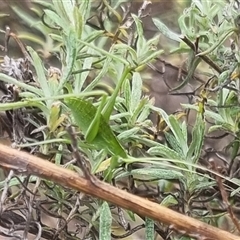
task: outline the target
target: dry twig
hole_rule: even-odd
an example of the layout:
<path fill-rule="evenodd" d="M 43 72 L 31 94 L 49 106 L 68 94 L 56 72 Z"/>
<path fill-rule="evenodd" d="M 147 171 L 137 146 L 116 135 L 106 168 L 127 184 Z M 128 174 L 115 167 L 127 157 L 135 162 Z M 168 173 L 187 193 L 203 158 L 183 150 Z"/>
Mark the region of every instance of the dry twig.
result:
<path fill-rule="evenodd" d="M 240 237 L 219 229 L 197 220 L 181 214 L 155 203 L 134 195 L 98 180 L 92 182 L 80 176 L 74 172 L 56 165 L 47 161 L 24 152 L 22 152 L 0 144 L 0 156 L 1 154 L 0 166 L 29 174 L 35 175 L 65 186 L 85 193 L 107 201 L 126 209 L 133 211 L 142 216 L 146 216 L 163 223 L 180 232 L 196 238 L 196 239 L 213 240 L 217 239 L 220 240 L 240 240 Z"/>

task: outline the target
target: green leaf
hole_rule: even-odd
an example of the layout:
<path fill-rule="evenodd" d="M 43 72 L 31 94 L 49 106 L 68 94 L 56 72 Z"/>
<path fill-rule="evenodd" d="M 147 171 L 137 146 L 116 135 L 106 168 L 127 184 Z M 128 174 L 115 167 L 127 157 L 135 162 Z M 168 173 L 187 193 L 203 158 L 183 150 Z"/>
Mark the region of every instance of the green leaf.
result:
<path fill-rule="evenodd" d="M 208 189 L 212 187 L 216 186 L 216 182 L 214 181 L 209 182 L 209 179 L 207 178 L 203 179 L 205 178 L 201 178 L 200 181 L 197 182 L 199 183 L 194 185 L 194 190 L 196 191 L 201 190 Z"/>
<path fill-rule="evenodd" d="M 202 118 L 201 114 L 198 114 L 197 117 L 196 123 L 197 127 L 195 132 L 193 133 L 195 142 L 194 158 L 192 159 L 192 163 L 197 163 L 201 154 L 202 147 L 203 145 L 205 130 L 205 122 Z"/>
<path fill-rule="evenodd" d="M 233 197 L 240 192 L 240 180 L 236 178 L 233 178 L 230 180 L 238 186 L 238 188 L 232 191 L 230 195 L 230 197 Z"/>
<path fill-rule="evenodd" d="M 146 64 L 147 64 L 153 60 L 161 55 L 164 51 L 165 50 L 159 49 L 161 50 L 153 51 L 150 55 L 144 56 L 144 59 L 139 63 L 139 67 L 137 68 L 136 69 L 136 70 L 140 68 Z"/>
<path fill-rule="evenodd" d="M 111 233 L 112 221 L 112 217 L 111 212 L 109 206 L 107 202 L 104 202 L 101 207 L 100 212 L 100 218 L 99 235 L 99 240 L 111 240 Z"/>
<path fill-rule="evenodd" d="M 4 111 L 17 109 L 25 107 L 36 107 L 40 109 L 47 117 L 49 113 L 49 110 L 42 102 L 26 100 L 27 101 L 22 101 L 6 103 L 0 103 L 0 111 Z"/>
<path fill-rule="evenodd" d="M 111 6 L 110 2 L 109 2 L 106 0 L 102 0 L 104 4 L 109 11 L 110 14 L 111 12 L 111 15 L 115 16 L 120 24 L 122 22 L 122 18 L 120 14 L 117 12 L 119 11 L 117 11 Z"/>
<path fill-rule="evenodd" d="M 90 43 L 97 39 L 105 33 L 103 30 L 97 30 L 99 31 L 95 31 L 88 33 L 88 35 L 86 37 L 85 42 L 88 43 L 89 43 L 89 47 L 90 47 Z M 91 48 L 94 50 L 97 50 L 93 48 Z M 83 46 L 84 48 L 84 43 Z"/>
<path fill-rule="evenodd" d="M 130 124 L 135 124 L 136 122 L 136 120 L 140 113 L 142 113 L 143 110 L 148 102 L 148 98 L 142 98 L 138 104 L 137 106 L 136 104 L 135 110 L 132 115 L 129 121 Z"/>
<path fill-rule="evenodd" d="M 179 17 L 178 22 L 180 30 L 181 28 L 181 32 L 183 35 L 187 35 L 189 37 L 187 33 L 189 32 L 189 27 L 187 25 L 185 19 L 186 21 L 186 16 L 187 15 L 183 14 Z"/>
<path fill-rule="evenodd" d="M 54 8 L 53 8 L 56 13 L 57 13 L 60 18 L 60 21 L 61 25 L 60 25 L 65 32 L 66 33 L 68 32 L 69 28 L 69 27 L 73 27 L 73 9 L 75 4 L 72 2 L 76 2 L 73 0 L 71 1 L 53 1 Z M 56 22 L 56 24 L 59 24 L 59 22 Z"/>
<path fill-rule="evenodd" d="M 37 80 L 40 85 L 41 88 L 44 93 L 45 98 L 46 97 L 48 97 L 52 96 L 51 90 L 48 83 L 47 78 L 46 79 L 44 68 L 41 60 L 37 53 L 30 47 L 27 47 L 27 49 L 31 56 L 33 61 L 33 64 L 35 68 L 37 75 Z"/>
<path fill-rule="evenodd" d="M 159 146 L 151 147 L 147 152 L 151 155 L 158 155 L 162 157 L 165 157 L 170 159 L 174 159 L 181 160 L 182 158 L 182 156 L 180 154 L 166 146 L 161 144 L 157 145 Z"/>
<path fill-rule="evenodd" d="M 99 82 L 100 81 L 101 81 L 105 74 L 108 72 L 110 63 L 112 62 L 112 59 L 108 57 L 105 60 L 101 70 L 99 73 L 83 91 L 86 92 L 92 90 Z M 82 78 L 81 82 L 83 80 Z"/>
<path fill-rule="evenodd" d="M 172 132 L 182 149 L 182 151 L 184 154 L 185 157 L 188 149 L 188 147 L 185 136 L 183 135 L 186 133 L 183 133 L 181 127 L 180 123 L 176 120 L 175 116 L 172 115 L 168 116 L 168 114 L 162 109 L 154 106 L 150 106 L 152 110 L 159 113 L 165 122 Z M 188 104 L 191 106 L 193 105 Z"/>
<path fill-rule="evenodd" d="M 104 49 L 97 47 L 93 44 L 91 43 L 86 42 L 88 41 L 84 41 L 79 39 L 78 42 L 86 46 L 90 47 L 100 53 L 108 57 L 109 57 L 117 62 L 121 62 L 122 63 L 126 66 L 129 66 L 129 64 L 127 60 L 122 57 L 120 57 L 116 55 L 114 55 L 114 54 L 104 50 Z M 96 34 L 98 34 L 98 32 L 92 36 L 95 37 Z"/>
<path fill-rule="evenodd" d="M 76 76 L 76 80 L 74 84 L 75 84 L 74 88 L 74 92 L 77 93 L 81 92 L 82 90 L 82 88 L 88 76 L 90 71 L 85 71 L 80 74 Z M 83 69 L 90 69 L 92 66 L 93 61 L 93 57 L 88 57 L 84 59 L 83 65 L 79 64 L 82 68 Z M 88 48 L 87 53 L 88 54 L 94 54 L 94 50 L 90 48 Z"/>
<path fill-rule="evenodd" d="M 240 142 L 238 138 L 239 137 L 235 137 L 234 141 L 231 143 L 232 147 L 231 156 L 231 161 L 238 161 L 238 159 L 235 159 L 238 155 L 239 152 Z"/>
<path fill-rule="evenodd" d="M 19 186 L 23 183 L 26 178 L 26 176 L 20 176 L 17 178 L 13 177 L 10 181 L 9 180 L 8 187 Z M 36 182 L 39 178 L 34 176 L 30 176 L 30 179 L 28 181 L 29 183 L 34 182 Z M 0 184 L 0 190 L 1 192 L 4 188 L 6 184 L 6 181 L 8 180 L 3 180 L 5 181 L 1 181 Z"/>
<path fill-rule="evenodd" d="M 61 28 L 66 30 L 67 29 L 69 28 L 69 24 L 57 14 L 53 11 L 48 9 L 45 9 L 44 11 L 47 16 L 57 25 L 61 27 Z"/>
<path fill-rule="evenodd" d="M 168 132 L 164 132 L 165 137 L 168 143 L 173 150 L 177 152 L 184 158 L 184 154 L 183 153 L 182 148 L 179 143 L 176 139 L 172 134 Z"/>
<path fill-rule="evenodd" d="M 83 19 L 87 19 L 88 15 L 87 17 L 88 14 L 91 10 L 91 0 L 87 0 L 83 1 L 80 1 L 79 11 L 80 11 L 83 17 Z"/>
<path fill-rule="evenodd" d="M 82 35 L 84 23 L 83 24 L 83 20 L 84 22 L 83 17 L 81 12 L 75 5 L 73 13 L 74 18 L 75 30 L 77 38 L 80 39 Z"/>
<path fill-rule="evenodd" d="M 135 222 L 136 220 L 134 213 L 132 211 L 126 210 L 126 212 L 127 212 L 129 217 L 130 217 L 131 220 Z"/>
<path fill-rule="evenodd" d="M 108 101 L 107 102 L 102 112 L 102 114 L 106 121 L 109 121 L 111 115 L 115 104 L 116 99 L 118 95 L 118 93 L 124 83 L 124 82 L 127 78 L 129 73 L 130 73 L 130 69 L 126 67 L 123 71 L 122 75 L 119 80 L 112 95 Z"/>
<path fill-rule="evenodd" d="M 71 24 L 75 23 L 74 22 L 74 13 L 73 15 L 74 10 L 75 0 L 70 0 L 72 1 L 62 1 L 62 6 L 64 10 L 65 14 L 66 13 L 65 17 L 69 22 Z"/>
<path fill-rule="evenodd" d="M 61 164 L 62 156 L 63 148 L 63 144 L 59 144 L 58 149 L 58 151 L 55 156 L 55 164 L 60 166 Z"/>
<path fill-rule="evenodd" d="M 57 34 L 51 33 L 47 35 L 49 36 L 49 37 L 54 40 L 60 43 L 64 42 L 63 41 L 63 40 L 62 36 L 61 36 Z"/>
<path fill-rule="evenodd" d="M 178 204 L 178 201 L 171 195 L 166 196 L 162 201 L 161 204 L 162 205 L 166 207 L 170 207 Z"/>
<path fill-rule="evenodd" d="M 181 83 L 181 84 L 176 87 L 172 88 L 171 91 L 175 91 L 180 89 L 184 87 L 185 85 L 189 83 L 189 82 L 192 78 L 195 71 L 197 67 L 200 63 L 201 62 L 201 58 L 196 57 L 195 59 L 195 54 L 196 53 L 191 53 L 194 54 L 194 56 L 192 60 L 190 60 L 190 65 L 187 76 L 186 77 Z"/>
<path fill-rule="evenodd" d="M 126 79 L 123 85 L 124 91 L 123 91 L 125 102 L 125 106 L 126 104 L 127 109 L 131 109 L 131 90 L 130 83 L 129 79 Z"/>
<path fill-rule="evenodd" d="M 142 108 L 140 113 L 136 121 L 138 122 L 142 122 L 146 120 L 148 121 L 149 118 L 148 118 L 150 114 L 150 109 L 149 104 L 145 104 L 143 108 Z"/>
<path fill-rule="evenodd" d="M 36 3 L 36 2 L 41 5 L 45 8 L 52 9 L 54 7 L 51 2 L 47 2 L 44 0 L 33 0 L 32 2 Z"/>
<path fill-rule="evenodd" d="M 136 134 L 140 129 L 139 127 L 135 127 L 133 128 L 132 128 L 128 130 L 126 130 L 122 132 L 118 135 L 118 139 L 121 140 L 125 140 L 130 138 Z"/>
<path fill-rule="evenodd" d="M 115 178 L 114 172 L 115 174 L 115 169 L 117 169 L 121 163 L 122 163 L 120 158 L 118 158 L 120 157 L 115 155 L 113 156 L 112 156 L 110 160 L 110 164 L 106 171 L 105 170 L 104 176 L 104 180 L 107 182 L 112 182 L 112 179 Z"/>
<path fill-rule="evenodd" d="M 118 53 L 120 53 L 120 55 L 125 55 L 125 53 L 130 54 L 131 58 L 131 60 L 137 62 L 137 54 L 135 50 L 131 47 L 125 44 L 117 43 L 119 44 L 115 44 L 112 48 L 112 51 L 114 51 Z M 131 63 L 133 63 L 132 61 Z"/>
<path fill-rule="evenodd" d="M 236 28 L 232 28 L 230 29 L 223 34 L 221 36 L 219 40 L 219 41 L 214 44 L 208 49 L 205 51 L 198 54 L 196 55 L 198 56 L 202 56 L 206 55 L 210 53 L 218 47 L 219 47 L 220 43 L 221 44 L 229 37 L 234 33 L 235 30 L 236 32 Z"/>
<path fill-rule="evenodd" d="M 184 155 L 185 157 L 188 150 L 188 146 L 182 131 L 181 127 L 181 123 L 176 120 L 175 116 L 171 115 L 169 117 L 169 121 L 170 125 L 169 126 L 173 133 L 179 144 L 182 149 L 182 151 Z"/>
<path fill-rule="evenodd" d="M 192 141 L 189 147 L 189 149 L 187 153 L 187 160 L 193 162 L 191 163 L 196 163 L 198 160 L 200 156 L 204 138 L 205 128 L 205 123 L 203 119 L 202 118 L 201 114 L 197 114 L 197 118 L 192 132 Z"/>
<path fill-rule="evenodd" d="M 145 220 L 145 239 L 148 240 L 154 240 L 155 238 L 154 223 L 155 222 L 151 219 L 146 217 Z"/>
<path fill-rule="evenodd" d="M 188 134 L 187 125 L 185 121 L 182 122 L 182 127 L 181 127 L 185 142 L 187 142 L 188 138 Z"/>
<path fill-rule="evenodd" d="M 143 180 L 160 179 L 170 180 L 175 179 L 179 179 L 184 178 L 183 174 L 181 172 L 173 170 L 166 169 L 150 168 L 144 168 L 140 169 L 135 169 L 131 171 L 131 175 L 132 174 L 134 178 L 142 179 Z"/>
<path fill-rule="evenodd" d="M 136 72 L 133 73 L 132 82 L 132 87 L 131 100 L 131 104 L 130 111 L 133 112 L 136 108 L 136 107 L 139 103 L 141 98 L 142 92 L 142 79 L 140 73 Z"/>
<path fill-rule="evenodd" d="M 54 132 L 55 131 L 57 127 L 56 124 L 59 118 L 60 114 L 61 108 L 60 109 L 61 102 L 53 102 L 53 104 L 51 105 L 49 117 L 48 122 L 48 124 L 47 124 L 49 128 L 50 132 Z"/>
<path fill-rule="evenodd" d="M 63 40 L 66 44 L 66 61 L 64 65 L 63 74 L 61 81 L 60 80 L 59 90 L 61 90 L 65 82 L 67 81 L 71 74 L 76 60 L 77 54 L 77 41 L 76 37 L 75 32 L 73 29 L 68 27 L 68 33 L 65 35 L 63 35 Z"/>
<path fill-rule="evenodd" d="M 179 35 L 175 33 L 170 30 L 169 29 L 167 26 L 158 19 L 156 18 L 154 18 L 152 19 L 155 25 L 159 30 L 164 35 L 168 38 L 175 41 L 180 42 L 181 42 L 180 37 Z"/>
<path fill-rule="evenodd" d="M 220 123 L 224 123 L 225 122 L 223 118 L 222 118 L 220 114 L 213 112 L 214 111 L 205 110 L 205 116 L 208 117 L 209 117 Z M 181 104 L 182 107 L 185 108 L 194 110 L 199 111 L 199 107 L 194 105 L 188 104 Z"/>
<path fill-rule="evenodd" d="M 0 13 L 0 18 L 5 17 L 9 17 L 11 15 L 8 14 Z"/>
<path fill-rule="evenodd" d="M 23 8 L 12 5 L 11 4 L 11 8 L 14 12 L 16 14 L 19 16 L 19 19 L 24 22 L 27 23 L 28 26 L 32 28 L 33 26 L 42 33 L 46 34 L 47 33 L 47 29 L 43 24 L 39 24 L 38 19 L 32 16 L 34 15 L 30 14 L 27 14 L 26 10 Z"/>
<path fill-rule="evenodd" d="M 40 96 L 44 96 L 43 92 L 42 90 L 27 84 L 17 80 L 14 78 L 5 74 L 1 73 L 0 74 L 0 80 L 4 82 L 9 84 L 13 84 L 19 87 L 27 90 Z"/>
<path fill-rule="evenodd" d="M 89 102 L 85 100 L 78 98 L 66 98 L 65 101 L 66 104 L 70 109 L 76 123 L 82 131 L 85 135 L 86 134 L 89 128 L 91 123 L 95 116 L 97 112 L 97 110 L 95 106 L 94 106 Z M 103 117 L 102 114 L 100 117 L 99 130 L 97 134 L 93 140 L 92 143 L 97 149 L 107 149 L 110 154 L 119 156 L 123 158 L 127 158 L 127 155 L 123 148 L 120 144 L 118 140 L 112 131 L 110 127 Z"/>
<path fill-rule="evenodd" d="M 137 54 L 137 58 L 139 58 L 144 54 L 143 52 L 147 50 L 146 47 L 146 40 L 144 39 L 143 32 L 142 22 L 141 21 L 136 15 L 132 14 L 132 16 L 135 22 L 137 31 L 137 36 L 138 36 L 136 48 Z"/>
<path fill-rule="evenodd" d="M 91 143 L 95 138 L 97 135 L 99 131 L 100 122 L 101 118 L 101 112 L 105 103 L 106 99 L 106 95 L 103 95 L 102 99 L 100 103 L 100 105 L 97 109 L 97 111 L 86 133 L 85 137 L 87 141 L 87 142 Z"/>

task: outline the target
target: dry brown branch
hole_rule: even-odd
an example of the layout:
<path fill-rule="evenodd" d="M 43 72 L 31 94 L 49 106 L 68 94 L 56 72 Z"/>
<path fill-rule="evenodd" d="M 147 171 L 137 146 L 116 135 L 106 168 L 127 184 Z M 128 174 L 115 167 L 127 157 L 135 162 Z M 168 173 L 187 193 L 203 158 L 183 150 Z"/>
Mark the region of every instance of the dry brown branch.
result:
<path fill-rule="evenodd" d="M 222 198 L 223 202 L 225 205 L 230 217 L 238 230 L 239 234 L 240 232 L 240 226 L 237 217 L 236 217 L 232 208 L 228 200 L 228 194 L 225 188 L 224 187 L 222 178 L 220 176 L 216 175 L 215 178 L 219 188 Z M 219 172 L 220 172 L 214 161 L 210 161 L 211 167 L 214 171 Z"/>
<path fill-rule="evenodd" d="M 5 168 L 12 169 L 16 171 L 28 174 L 32 174 L 45 179 L 53 181 L 66 187 L 80 191 L 115 204 L 121 207 L 132 211 L 142 216 L 146 216 L 163 223 L 180 232 L 196 238 L 196 239 L 213 240 L 240 240 L 240 237 L 234 235 L 228 232 L 219 229 L 202 222 L 179 213 L 155 203 L 129 193 L 112 186 L 97 179 L 90 181 L 80 176 L 74 172 L 63 168 L 47 161 L 24 152 L 22 152 L 0 144 L 0 153 L 1 157 L 0 162 L 0 166 Z"/>
<path fill-rule="evenodd" d="M 220 74 L 224 71 L 207 56 L 205 55 L 200 55 L 199 57 L 215 70 Z M 183 41 L 197 54 L 202 53 L 198 49 L 197 50 L 195 44 L 190 41 L 185 35 L 183 38 L 182 36 L 182 41 Z"/>

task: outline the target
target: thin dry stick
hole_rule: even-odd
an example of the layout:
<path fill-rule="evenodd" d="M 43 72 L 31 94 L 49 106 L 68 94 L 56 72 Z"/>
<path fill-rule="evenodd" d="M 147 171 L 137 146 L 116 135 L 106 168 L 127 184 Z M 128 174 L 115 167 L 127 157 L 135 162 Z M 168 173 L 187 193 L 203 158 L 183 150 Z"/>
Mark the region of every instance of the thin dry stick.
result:
<path fill-rule="evenodd" d="M 112 186 L 99 180 L 93 182 L 81 177 L 76 173 L 67 169 L 65 169 L 52 163 L 24 152 L 22 152 L 0 144 L 0 166 L 7 167 L 17 171 L 25 169 L 27 174 L 35 175 L 65 186 L 85 193 L 107 201 L 121 207 L 132 211 L 142 216 L 150 217 L 150 218 L 163 223 L 180 232 L 198 239 L 205 240 L 240 240 L 240 237 L 214 227 L 193 218 L 186 216 L 160 205 L 129 193 Z"/>
<path fill-rule="evenodd" d="M 90 171 L 90 167 L 86 160 L 80 153 L 79 148 L 78 150 L 78 145 L 76 136 L 76 132 L 75 132 L 73 127 L 68 125 L 67 130 L 71 139 L 72 144 L 71 144 L 73 152 L 73 153 L 75 156 L 77 165 L 80 167 L 83 173 L 85 178 L 92 182 L 96 180 L 94 175 L 92 175 Z"/>
<path fill-rule="evenodd" d="M 221 178 L 217 174 L 215 177 L 217 183 L 222 197 L 223 203 L 224 203 L 229 214 L 234 224 L 238 230 L 239 234 L 240 232 L 240 225 L 237 218 L 236 217 L 230 204 L 228 200 L 228 194 L 225 189 Z M 211 166 L 212 164 L 212 169 L 217 172 L 219 172 L 217 167 L 213 159 L 213 161 L 210 160 Z"/>
<path fill-rule="evenodd" d="M 220 74 L 221 74 L 223 70 L 208 57 L 209 56 L 203 55 L 198 56 L 201 58 L 202 58 L 203 62 L 204 61 L 210 66 L 214 69 Z M 202 52 L 198 50 L 197 51 L 195 45 L 185 36 L 180 39 L 185 42 L 192 50 L 196 52 L 196 54 L 198 54 Z"/>
<path fill-rule="evenodd" d="M 5 36 L 5 44 L 4 48 L 5 52 L 8 52 L 8 44 L 11 36 L 14 39 L 19 46 L 25 58 L 30 62 L 32 61 L 30 56 L 26 49 L 25 45 L 21 42 L 17 35 L 12 32 L 11 31 L 10 27 L 8 26 L 6 27 Z"/>

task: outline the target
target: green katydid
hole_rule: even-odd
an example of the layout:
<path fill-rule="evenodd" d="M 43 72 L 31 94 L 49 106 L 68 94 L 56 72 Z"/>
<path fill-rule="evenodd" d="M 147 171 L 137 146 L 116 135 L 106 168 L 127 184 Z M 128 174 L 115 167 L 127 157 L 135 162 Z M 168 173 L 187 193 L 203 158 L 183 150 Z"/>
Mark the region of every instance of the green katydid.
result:
<path fill-rule="evenodd" d="M 70 108 L 76 122 L 83 132 L 88 143 L 94 144 L 97 148 L 101 149 L 105 149 L 113 155 L 123 157 L 121 158 L 126 158 L 127 154 L 119 142 L 108 124 L 109 119 L 114 107 L 115 101 L 119 91 L 124 81 L 127 77 L 131 70 L 132 69 L 126 68 L 117 84 L 117 85 L 112 95 L 105 105 L 106 97 L 107 96 L 103 96 L 99 107 L 97 108 L 88 101 L 78 98 L 66 98 L 65 101 L 66 105 Z"/>
<path fill-rule="evenodd" d="M 66 98 L 65 101 L 66 104 L 70 109 L 76 123 L 80 128 L 85 135 L 87 141 L 92 144 L 98 149 L 106 149 L 110 154 L 114 156 L 118 156 L 123 158 L 127 158 L 127 154 L 112 131 L 110 127 L 101 113 L 102 108 L 105 100 L 104 97 L 98 109 L 90 102 L 86 100 L 79 98 Z"/>

